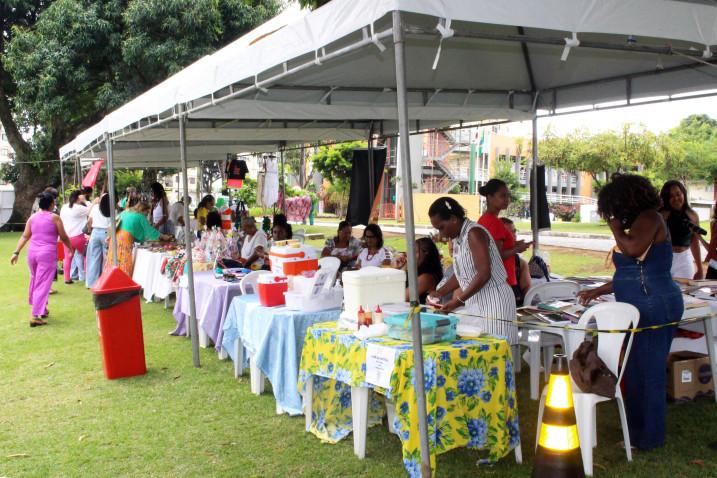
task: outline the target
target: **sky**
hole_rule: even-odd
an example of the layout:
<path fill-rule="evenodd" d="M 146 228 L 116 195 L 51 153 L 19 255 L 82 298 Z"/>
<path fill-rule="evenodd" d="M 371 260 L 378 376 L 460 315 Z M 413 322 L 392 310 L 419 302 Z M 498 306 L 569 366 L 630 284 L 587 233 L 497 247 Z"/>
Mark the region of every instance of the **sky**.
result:
<path fill-rule="evenodd" d="M 557 134 L 562 136 L 571 132 L 578 128 L 585 128 L 594 133 L 611 129 L 616 130 L 624 123 L 644 124 L 647 129 L 657 133 L 664 132 L 678 125 L 680 120 L 692 114 L 706 114 L 717 119 L 717 96 L 696 99 L 682 100 L 646 105 L 642 105 L 598 111 L 593 111 L 539 119 L 538 126 L 539 136 L 543 133 L 548 125 Z M 515 123 L 509 126 L 510 135 L 523 136 L 530 136 L 532 131 L 531 121 Z"/>

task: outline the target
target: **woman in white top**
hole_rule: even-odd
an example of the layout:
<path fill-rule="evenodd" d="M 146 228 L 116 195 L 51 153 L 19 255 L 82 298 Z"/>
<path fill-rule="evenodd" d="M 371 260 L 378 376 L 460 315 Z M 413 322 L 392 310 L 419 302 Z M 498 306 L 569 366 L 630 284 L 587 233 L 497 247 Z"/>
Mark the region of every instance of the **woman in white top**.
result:
<path fill-rule="evenodd" d="M 240 254 L 240 261 L 243 266 L 255 270 L 261 269 L 264 264 L 264 252 L 268 245 L 266 234 L 262 231 L 258 230 L 254 218 L 249 216 L 246 216 L 241 218 L 241 227 L 245 235 Z"/>
<path fill-rule="evenodd" d="M 89 212 L 88 227 L 92 229 L 87 249 L 86 260 L 86 287 L 89 288 L 93 286 L 101 274 L 107 250 L 107 230 L 110 224 L 110 203 L 109 194 L 106 193 L 101 196 L 100 200 L 92 205 Z"/>
<path fill-rule="evenodd" d="M 152 192 L 152 210 L 151 225 L 161 233 L 164 234 L 170 235 L 174 233 L 174 228 L 172 223 L 169 218 L 169 202 L 165 191 L 162 185 L 157 182 L 155 182 L 150 185 Z"/>
<path fill-rule="evenodd" d="M 383 245 L 383 240 L 381 228 L 376 224 L 370 224 L 364 229 L 363 240 L 366 246 L 360 251 L 357 261 L 358 268 L 370 266 L 375 266 L 379 267 L 383 265 L 390 265 L 391 261 L 391 256 L 387 249 Z"/>
<path fill-rule="evenodd" d="M 75 190 L 70 195 L 68 203 L 63 206 L 60 212 L 60 216 L 65 230 L 70 239 L 72 249 L 65 248 L 63 265 L 64 279 L 66 284 L 72 284 L 71 275 L 72 258 L 76 250 L 83 264 L 86 244 L 86 239 L 83 230 L 86 224 L 89 210 L 88 207 L 81 203 L 78 198 L 84 193 L 80 190 Z"/>

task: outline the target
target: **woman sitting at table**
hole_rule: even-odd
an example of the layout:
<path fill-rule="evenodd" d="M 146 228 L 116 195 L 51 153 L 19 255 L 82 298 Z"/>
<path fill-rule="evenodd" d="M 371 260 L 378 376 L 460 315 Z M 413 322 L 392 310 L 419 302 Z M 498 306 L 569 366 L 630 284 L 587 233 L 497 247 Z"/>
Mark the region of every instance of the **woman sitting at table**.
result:
<path fill-rule="evenodd" d="M 322 257 L 333 256 L 341 260 L 341 270 L 354 267 L 356 259 L 361 251 L 361 242 L 352 236 L 352 228 L 349 222 L 344 220 L 338 224 L 337 236 L 327 239 L 321 254 Z"/>
<path fill-rule="evenodd" d="M 156 240 L 167 241 L 171 239 L 171 236 L 160 233 L 157 229 L 153 228 L 147 218 L 147 216 L 151 208 L 149 203 L 141 202 L 128 209 L 119 214 L 116 233 L 117 239 L 117 258 L 119 268 L 131 277 L 133 270 L 133 247 L 135 242 L 156 241 Z M 107 257 L 107 264 L 113 264 L 114 257 L 111 237 Z"/>
<path fill-rule="evenodd" d="M 415 254 L 417 266 L 417 284 L 419 300 L 420 304 L 425 304 L 426 298 L 431 290 L 434 290 L 443 278 L 443 269 L 440 254 L 433 240 L 427 237 L 423 237 L 416 240 Z M 409 291 L 407 287 L 406 292 L 406 300 L 409 301 Z"/>
<path fill-rule="evenodd" d="M 639 328 L 657 326 L 682 319 L 684 306 L 682 296 L 670 273 L 673 251 L 669 228 L 659 211 L 660 199 L 656 190 L 645 177 L 629 174 L 616 174 L 600 191 L 598 198 L 598 214 L 608 222 L 620 251 L 613 254 L 615 269 L 613 281 L 595 289 L 578 293 L 583 305 L 604 294 L 614 292 L 616 300 L 634 305 L 640 311 Z M 631 445 L 645 450 L 663 446 L 665 440 L 666 394 L 666 382 L 665 365 L 674 333 L 674 327 L 663 327 L 634 334 L 631 351 L 624 372 L 625 401 Z"/>
<path fill-rule="evenodd" d="M 250 216 L 244 216 L 241 220 L 241 226 L 244 233 L 244 239 L 241 249 L 239 261 L 243 267 L 250 268 L 254 270 L 261 269 L 264 264 L 264 254 L 268 245 L 266 236 L 264 232 L 257 229 L 255 219 Z"/>
<path fill-rule="evenodd" d="M 364 229 L 363 239 L 365 246 L 358 255 L 357 264 L 358 268 L 370 266 L 374 266 L 378 267 L 391 264 L 391 256 L 387 249 L 383 246 L 383 238 L 381 228 L 376 224 L 370 224 Z"/>
<path fill-rule="evenodd" d="M 517 344 L 517 328 L 511 323 L 517 319 L 514 294 L 507 282 L 507 276 L 502 258 L 493 239 L 484 227 L 466 218 L 464 208 L 452 198 L 442 196 L 430 206 L 428 213 L 432 224 L 442 236 L 453 239 L 453 259 L 454 275 L 450 278 L 436 291 L 431 291 L 427 300 L 430 304 L 440 304 L 441 298 L 459 289 L 459 293 L 446 303 L 437 306 L 447 312 L 461 308 L 466 315 L 459 316 L 459 327 L 463 325 L 473 328 L 480 328 L 482 332 L 506 337 L 510 344 Z"/>

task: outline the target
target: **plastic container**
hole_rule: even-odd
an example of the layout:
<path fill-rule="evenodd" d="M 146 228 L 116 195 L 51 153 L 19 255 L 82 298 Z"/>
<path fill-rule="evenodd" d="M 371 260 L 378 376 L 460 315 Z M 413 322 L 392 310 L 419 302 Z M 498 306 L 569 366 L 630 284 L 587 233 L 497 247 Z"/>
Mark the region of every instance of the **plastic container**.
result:
<path fill-rule="evenodd" d="M 371 267 L 365 267 L 355 271 L 346 271 L 341 275 L 344 289 L 344 307 L 346 312 L 355 317 L 360 306 L 373 310 L 379 305 L 388 303 L 401 302 L 405 301 L 406 275 L 405 271 L 387 268 Z"/>
<path fill-rule="evenodd" d="M 288 282 L 286 277 L 274 275 L 275 274 L 263 274 L 258 277 L 257 288 L 260 305 L 267 307 L 272 307 L 286 304 L 284 294 L 288 289 Z"/>
<path fill-rule="evenodd" d="M 332 289 L 323 291 L 316 296 L 312 296 L 301 293 L 291 292 L 285 292 L 286 309 L 306 312 L 313 312 L 332 309 L 337 309 L 341 308 L 343 297 L 343 290 L 339 287 Z"/>
<path fill-rule="evenodd" d="M 456 340 L 457 317 L 453 316 L 422 312 L 421 314 L 422 344 L 429 344 L 437 342 Z M 388 326 L 388 336 L 394 339 L 412 342 L 412 321 L 407 321 L 408 313 L 384 317 L 384 321 Z"/>
<path fill-rule="evenodd" d="M 313 247 L 302 244 L 297 241 L 280 241 L 272 246 L 269 252 L 269 257 L 271 265 L 271 271 L 277 274 L 288 276 L 298 275 L 305 271 L 314 271 L 318 270 L 318 259 L 316 251 Z"/>
<path fill-rule="evenodd" d="M 107 267 L 92 289 L 97 315 L 97 323 L 105 374 L 108 379 L 114 379 L 145 374 L 146 370 L 141 311 L 139 296 L 141 286 L 137 284 L 125 273 L 117 267 Z"/>

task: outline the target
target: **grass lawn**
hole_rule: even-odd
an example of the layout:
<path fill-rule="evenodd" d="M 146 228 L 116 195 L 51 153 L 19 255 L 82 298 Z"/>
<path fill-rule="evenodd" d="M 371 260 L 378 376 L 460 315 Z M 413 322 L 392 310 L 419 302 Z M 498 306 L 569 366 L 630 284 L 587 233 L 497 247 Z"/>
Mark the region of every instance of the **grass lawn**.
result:
<path fill-rule="evenodd" d="M 556 232 L 564 232 L 590 234 L 602 234 L 607 236 L 611 236 L 611 232 L 606 223 L 585 224 L 581 223 L 555 221 L 551 225 L 551 231 Z M 518 231 L 522 233 L 528 233 L 531 229 L 530 221 L 516 221 L 515 224 Z M 338 223 L 339 219 L 333 216 L 324 216 L 316 218 L 316 222 L 333 222 Z M 400 224 L 404 224 L 391 219 L 381 219 L 378 224 L 382 224 L 394 226 Z M 710 221 L 702 221 L 700 224 L 702 228 L 708 231 L 707 240 L 709 240 L 710 225 Z M 430 224 L 423 224 L 419 226 L 430 226 Z"/>
<path fill-rule="evenodd" d="M 221 476 L 289 477 L 406 476 L 402 466 L 399 440 L 382 427 L 373 427 L 368 434 L 366 460 L 356 459 L 350 437 L 336 445 L 324 444 L 304 430 L 304 418 L 275 415 L 274 400 L 270 393 L 257 397 L 250 394 L 248 377 L 235 381 L 230 361 L 220 362 L 212 350 L 201 350 L 201 369 L 192 368 L 189 340 L 166 335 L 175 325 L 171 315 L 160 303 L 142 305 L 148 375 L 112 381 L 103 378 L 92 298 L 81 284 L 56 284 L 59 293 L 50 297 L 50 326 L 31 329 L 28 325 L 29 308 L 26 302 L 28 277 L 24 251 L 17 266 L 9 267 L 8 260 L 19 235 L 0 233 L 0 275 L 3 279 L 0 326 L 0 476 L 12 477 Z M 635 462 L 629 465 L 617 443 L 621 438 L 616 410 L 612 403 L 600 405 L 598 413 L 600 443 L 595 453 L 596 476 L 645 477 L 694 477 L 717 476 L 716 454 L 706 444 L 717 439 L 717 415 L 714 402 L 704 400 L 668 407 L 668 442 L 663 450 L 635 454 Z M 438 457 L 438 476 L 529 477 L 535 436 L 536 403 L 527 399 L 528 379 L 526 366 L 518 377 L 521 432 L 525 464 L 517 467 L 511 455 L 492 467 L 476 469 L 477 452 L 458 449 Z"/>
<path fill-rule="evenodd" d="M 552 271 L 563 276 L 584 275 L 612 275 L 612 265 L 606 266 L 605 261 L 606 253 L 574 249 L 568 249 L 557 247 L 543 246 L 540 250 L 549 252 Z M 405 235 L 393 234 L 384 234 L 385 245 L 390 246 L 399 251 L 406 251 Z M 323 233 L 325 238 L 333 236 L 337 232 L 334 228 L 318 226 L 302 226 L 308 233 Z M 317 239 L 306 242 L 314 247 L 321 248 L 325 239 Z M 447 254 L 447 245 L 441 245 L 442 252 Z M 527 260 L 531 256 L 527 250 L 523 255 Z M 301 226 L 294 226 L 296 228 Z"/>

